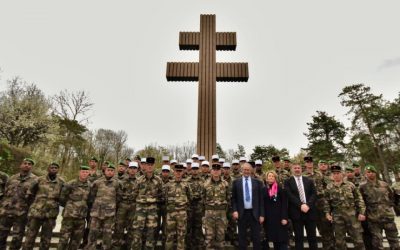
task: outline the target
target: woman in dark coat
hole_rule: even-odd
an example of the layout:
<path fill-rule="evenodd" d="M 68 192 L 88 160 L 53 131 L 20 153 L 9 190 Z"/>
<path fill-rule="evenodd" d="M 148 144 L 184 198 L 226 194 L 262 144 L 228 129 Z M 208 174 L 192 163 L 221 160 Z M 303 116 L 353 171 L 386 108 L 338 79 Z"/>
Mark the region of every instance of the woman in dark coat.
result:
<path fill-rule="evenodd" d="M 287 250 L 288 248 L 288 205 L 287 197 L 285 192 L 282 188 L 277 182 L 277 174 L 273 171 L 268 171 L 265 176 L 266 176 L 266 182 L 264 196 L 265 216 L 265 220 L 264 224 L 266 235 L 267 243 L 272 240 L 275 250 Z"/>

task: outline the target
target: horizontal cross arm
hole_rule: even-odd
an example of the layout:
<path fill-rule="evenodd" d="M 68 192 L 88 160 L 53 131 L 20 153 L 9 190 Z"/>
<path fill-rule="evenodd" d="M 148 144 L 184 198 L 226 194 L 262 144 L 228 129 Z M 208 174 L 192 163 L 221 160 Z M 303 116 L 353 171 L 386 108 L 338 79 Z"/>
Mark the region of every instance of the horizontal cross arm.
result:
<path fill-rule="evenodd" d="M 247 82 L 249 77 L 248 63 L 217 63 L 217 81 L 222 82 Z"/>
<path fill-rule="evenodd" d="M 180 50 L 199 50 L 200 44 L 200 32 L 180 32 L 179 37 L 179 46 Z M 216 50 L 229 50 L 233 51 L 236 50 L 236 32 L 217 32 L 216 35 Z"/>
<path fill-rule="evenodd" d="M 199 77 L 199 63 L 195 62 L 168 62 L 167 65 L 166 75 L 167 81 L 198 81 Z"/>

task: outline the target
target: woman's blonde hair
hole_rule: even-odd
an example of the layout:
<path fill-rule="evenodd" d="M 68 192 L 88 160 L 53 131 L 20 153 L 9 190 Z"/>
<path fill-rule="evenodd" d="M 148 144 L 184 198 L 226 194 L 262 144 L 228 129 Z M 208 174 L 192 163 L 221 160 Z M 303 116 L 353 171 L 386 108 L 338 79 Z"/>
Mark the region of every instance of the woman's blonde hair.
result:
<path fill-rule="evenodd" d="M 265 181 L 267 181 L 267 178 L 269 174 L 273 174 L 276 181 L 277 181 L 278 176 L 276 172 L 273 170 L 268 170 L 265 174 Z"/>

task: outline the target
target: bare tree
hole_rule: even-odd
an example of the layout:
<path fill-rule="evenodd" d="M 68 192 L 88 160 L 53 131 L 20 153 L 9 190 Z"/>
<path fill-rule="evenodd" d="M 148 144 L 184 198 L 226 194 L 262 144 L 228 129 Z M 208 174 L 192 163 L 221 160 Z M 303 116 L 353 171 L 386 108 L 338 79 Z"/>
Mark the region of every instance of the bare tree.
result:
<path fill-rule="evenodd" d="M 52 97 L 53 105 L 53 112 L 59 116 L 66 119 L 79 121 L 77 122 L 82 123 L 87 123 L 89 118 L 87 115 L 87 112 L 90 111 L 94 104 L 90 100 L 88 93 L 82 90 L 74 92 L 69 92 L 68 90 L 64 90 L 57 94 Z"/>

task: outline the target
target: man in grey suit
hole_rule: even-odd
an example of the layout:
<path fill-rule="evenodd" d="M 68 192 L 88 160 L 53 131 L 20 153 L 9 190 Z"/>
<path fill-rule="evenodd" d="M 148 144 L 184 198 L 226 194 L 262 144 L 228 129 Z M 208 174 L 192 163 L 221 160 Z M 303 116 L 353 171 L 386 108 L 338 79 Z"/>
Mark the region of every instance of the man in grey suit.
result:
<path fill-rule="evenodd" d="M 243 177 L 235 180 L 232 185 L 232 198 L 231 200 L 233 213 L 232 215 L 234 219 L 238 220 L 239 238 L 239 249 L 242 250 L 247 249 L 246 236 L 247 227 L 250 227 L 253 245 L 253 249 L 257 250 L 261 249 L 260 236 L 261 228 L 260 224 L 262 224 L 264 220 L 264 204 L 262 192 L 263 192 L 263 182 L 251 177 L 252 166 L 248 163 L 244 163 L 242 166 Z"/>

